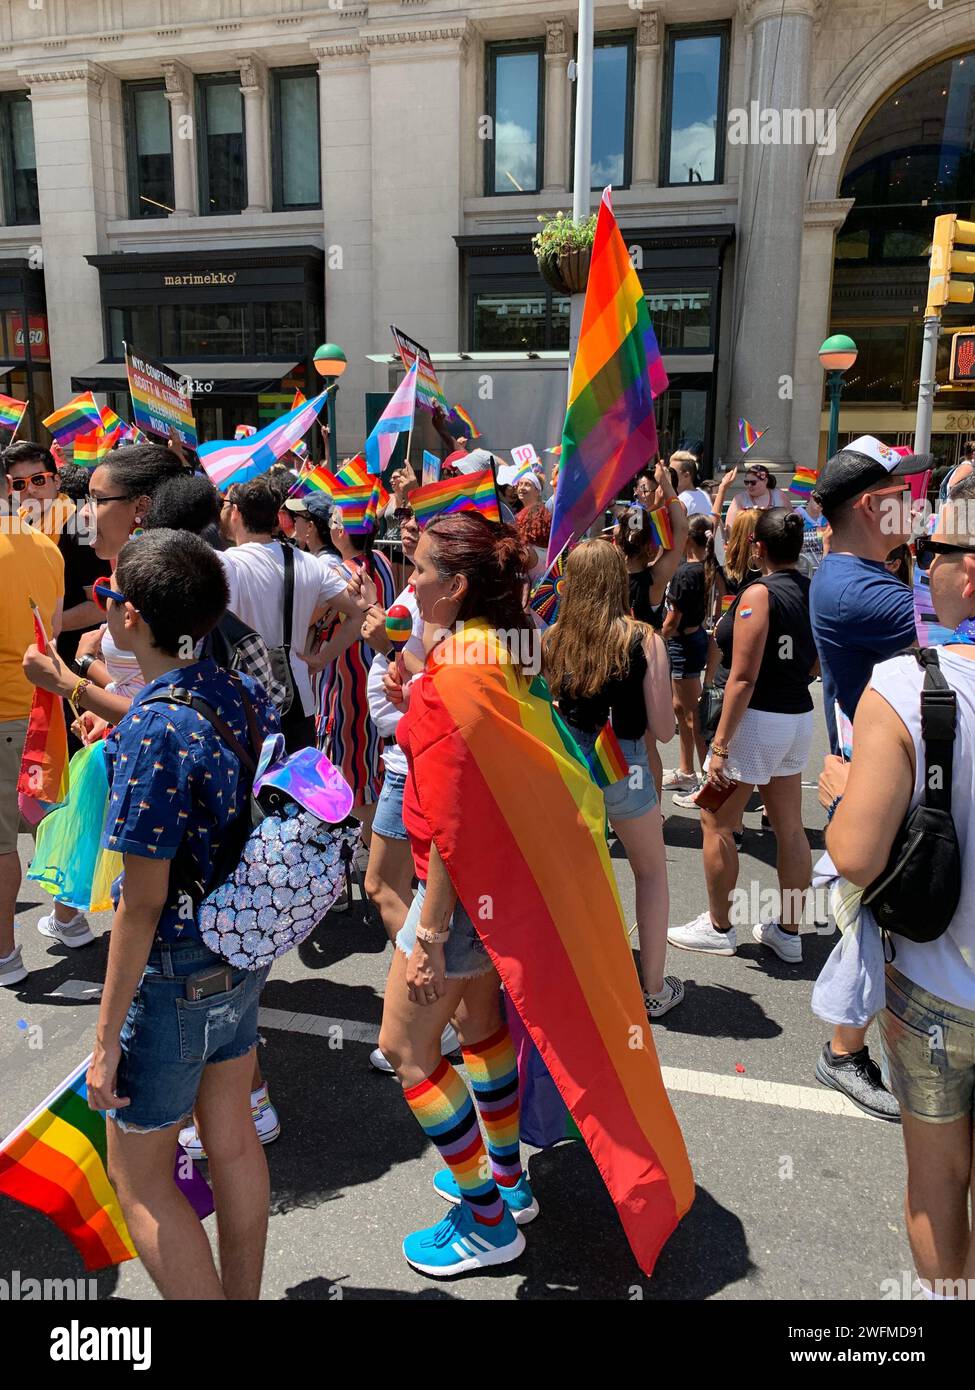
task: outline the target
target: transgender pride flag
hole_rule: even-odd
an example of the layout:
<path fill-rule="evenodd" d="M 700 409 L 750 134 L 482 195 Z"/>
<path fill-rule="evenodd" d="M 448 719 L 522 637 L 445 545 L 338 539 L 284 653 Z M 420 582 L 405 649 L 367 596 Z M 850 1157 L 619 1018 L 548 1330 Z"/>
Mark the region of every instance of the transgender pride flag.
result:
<path fill-rule="evenodd" d="M 315 421 L 327 398 L 329 387 L 317 396 L 298 406 L 250 437 L 233 440 L 212 441 L 200 445 L 197 452 L 201 463 L 213 485 L 224 492 L 233 484 L 245 483 L 269 470 L 274 463 L 299 442 Z"/>
<path fill-rule="evenodd" d="M 388 464 L 395 447 L 398 435 L 411 429 L 415 410 L 418 364 L 416 360 L 396 390 L 365 443 L 365 453 L 369 473 L 381 476 Z"/>

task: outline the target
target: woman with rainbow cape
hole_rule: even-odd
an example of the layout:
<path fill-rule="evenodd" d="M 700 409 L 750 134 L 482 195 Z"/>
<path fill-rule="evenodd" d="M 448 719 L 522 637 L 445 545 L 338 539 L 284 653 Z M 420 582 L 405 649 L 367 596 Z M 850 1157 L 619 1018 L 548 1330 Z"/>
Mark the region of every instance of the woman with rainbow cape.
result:
<path fill-rule="evenodd" d="M 389 699 L 407 706 L 396 735 L 409 761 L 403 814 L 421 885 L 401 932 L 386 989 L 380 1047 L 397 1072 L 408 1104 L 447 1165 L 433 1180 L 436 1193 L 452 1205 L 443 1221 L 408 1235 L 402 1249 L 412 1267 L 431 1276 L 453 1275 L 516 1259 L 526 1244 L 521 1230 L 539 1211 L 520 1161 L 518 1079 L 515 1055 L 499 996 L 502 983 L 566 1103 L 613 1197 L 637 1262 L 648 1275 L 663 1245 L 694 1199 L 693 1179 L 680 1131 L 665 1092 L 620 909 L 604 831 L 603 799 L 584 758 L 555 711 L 539 668 L 535 633 L 523 606 L 531 557 L 513 529 L 463 511 L 433 518 L 421 534 L 415 557 L 415 594 L 423 620 L 437 629 L 425 670 L 404 689 L 393 666 L 386 678 Z M 440 1032 L 452 1017 L 460 1038 L 477 1108 L 456 1069 L 440 1053 Z"/>

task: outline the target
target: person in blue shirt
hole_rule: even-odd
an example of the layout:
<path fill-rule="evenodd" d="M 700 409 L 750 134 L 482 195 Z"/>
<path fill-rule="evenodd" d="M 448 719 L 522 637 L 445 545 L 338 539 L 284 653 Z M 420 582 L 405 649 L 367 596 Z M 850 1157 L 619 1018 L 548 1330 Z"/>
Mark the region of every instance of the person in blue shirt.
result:
<path fill-rule="evenodd" d="M 108 1166 L 135 1247 L 164 1298 L 188 1299 L 258 1298 L 267 1227 L 268 1177 L 264 1153 L 252 1122 L 250 1097 L 260 991 L 268 971 L 234 971 L 202 943 L 196 913 L 200 899 L 220 861 L 221 848 L 235 845 L 249 824 L 250 776 L 207 718 L 188 705 L 158 696 L 174 685 L 202 698 L 257 760 L 264 737 L 278 729 L 277 714 L 259 684 L 194 656 L 200 642 L 223 617 L 229 594 L 220 559 L 206 542 L 188 532 L 160 529 L 128 542 L 120 551 L 112 589 L 106 592 L 108 628 L 117 647 L 136 656 L 146 681 L 106 744 L 111 788 L 102 844 L 124 857 L 88 1086 L 89 1106 L 108 1112 Z M 219 1274 L 205 1231 L 173 1179 L 179 1127 L 194 1110 L 206 1142 L 216 1205 L 221 1259 Z M 197 998 L 189 977 L 226 967 L 216 992 Z"/>
<path fill-rule="evenodd" d="M 832 754 L 841 752 L 835 708 L 851 721 L 876 664 L 911 647 L 916 640 L 912 591 L 889 572 L 883 563 L 891 550 L 909 540 L 912 524 L 910 488 L 904 476 L 930 468 L 930 456 L 912 455 L 904 458 L 873 436 L 863 436 L 836 454 L 823 465 L 813 494 L 831 528 L 829 550 L 811 581 L 810 616 L 822 673 L 825 715 Z M 839 1025 L 817 1061 L 815 1072 L 818 1081 L 845 1094 L 858 1108 L 878 1118 L 899 1121 L 898 1103 L 883 1085 L 878 1065 L 869 1057 L 865 1028 Z"/>

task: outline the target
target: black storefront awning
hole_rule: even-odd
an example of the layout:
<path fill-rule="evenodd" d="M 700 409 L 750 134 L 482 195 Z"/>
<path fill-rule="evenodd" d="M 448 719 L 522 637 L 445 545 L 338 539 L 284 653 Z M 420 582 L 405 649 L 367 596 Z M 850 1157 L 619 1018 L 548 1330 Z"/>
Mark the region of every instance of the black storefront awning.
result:
<path fill-rule="evenodd" d="M 175 374 L 193 379 L 193 394 L 206 397 L 257 395 L 279 390 L 282 379 L 291 375 L 300 364 L 296 361 L 274 362 L 241 361 L 227 362 L 188 362 L 172 359 L 165 363 Z M 73 391 L 128 392 L 128 383 L 124 362 L 102 361 L 71 377 Z"/>

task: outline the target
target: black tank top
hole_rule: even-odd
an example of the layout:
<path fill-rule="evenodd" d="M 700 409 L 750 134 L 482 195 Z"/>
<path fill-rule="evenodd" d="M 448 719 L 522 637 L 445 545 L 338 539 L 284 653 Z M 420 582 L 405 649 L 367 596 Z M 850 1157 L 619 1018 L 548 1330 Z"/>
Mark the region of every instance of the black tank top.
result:
<path fill-rule="evenodd" d="M 574 697 L 563 691 L 559 696 L 560 712 L 567 722 L 585 732 L 594 734 L 600 732 L 612 715 L 613 729 L 618 738 L 633 740 L 643 737 L 648 727 L 643 682 L 648 668 L 641 635 L 636 634 L 630 650 L 628 668 L 625 675 L 610 681 L 595 695 Z"/>
<path fill-rule="evenodd" d="M 730 673 L 733 657 L 733 640 L 735 616 L 740 607 L 748 605 L 748 593 L 758 584 L 764 585 L 769 595 L 769 627 L 761 664 L 749 704 L 750 709 L 789 714 L 801 713 L 814 709 L 809 689 L 811 674 L 817 656 L 809 613 L 809 578 L 797 570 L 788 569 L 774 572 L 741 590 L 732 608 L 722 617 L 715 630 L 715 639 L 721 652 L 721 664 L 725 673 Z"/>
<path fill-rule="evenodd" d="M 663 598 L 657 606 L 650 605 L 650 595 L 653 585 L 653 569 L 648 566 L 641 571 L 629 574 L 629 592 L 632 616 L 639 621 L 644 622 L 658 632 L 662 629 L 665 613 L 665 602 Z"/>

